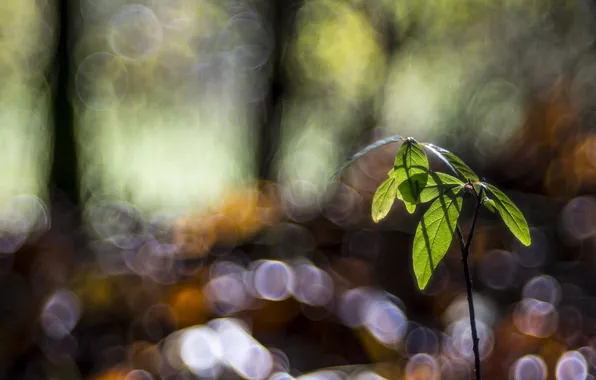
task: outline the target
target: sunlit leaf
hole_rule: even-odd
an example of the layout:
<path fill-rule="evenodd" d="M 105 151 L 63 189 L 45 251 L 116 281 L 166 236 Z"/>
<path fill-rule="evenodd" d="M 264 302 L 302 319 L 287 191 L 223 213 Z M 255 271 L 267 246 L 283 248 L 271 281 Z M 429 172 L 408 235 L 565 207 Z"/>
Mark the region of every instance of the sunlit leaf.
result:
<path fill-rule="evenodd" d="M 420 200 L 420 194 L 425 187 L 428 181 L 429 165 L 426 154 L 420 145 L 413 138 L 408 138 L 402 145 L 398 151 L 394 162 L 395 176 L 398 184 L 397 197 L 406 203 L 406 209 L 411 213 L 414 211 L 416 203 Z"/>
<path fill-rule="evenodd" d="M 371 151 L 385 145 L 403 140 L 403 136 L 394 135 L 396 136 L 387 137 L 367 146 L 352 156 L 341 165 L 334 173 L 331 178 L 335 177 L 337 175 L 353 162 Z"/>
<path fill-rule="evenodd" d="M 427 285 L 435 269 L 446 253 L 451 245 L 453 234 L 456 229 L 457 221 L 460 214 L 463 202 L 463 198 L 461 194 L 462 187 L 457 187 L 446 191 L 435 201 L 431 205 L 424 215 L 416 230 L 413 245 L 412 255 L 414 272 L 420 289 L 424 289 Z"/>
<path fill-rule="evenodd" d="M 527 246 L 531 245 L 531 238 L 530 233 L 526 219 L 518 208 L 504 193 L 494 186 L 486 183 L 482 184 L 494 195 L 494 206 L 501 216 L 504 222 L 516 238 L 523 244 Z"/>
<path fill-rule="evenodd" d="M 416 204 L 417 204 L 420 198 L 420 192 L 424 189 L 425 185 L 425 178 L 418 174 L 401 181 L 397 187 L 396 197 L 404 202 L 405 207 L 407 211 L 411 214 L 413 214 L 416 208 Z"/>
<path fill-rule="evenodd" d="M 495 202 L 493 199 L 485 198 L 483 202 L 483 206 L 487 208 L 490 211 L 494 213 L 496 211 L 496 207 Z"/>
<path fill-rule="evenodd" d="M 397 182 L 394 175 L 390 175 L 378 188 L 375 193 L 372 202 L 372 218 L 375 223 L 377 223 L 381 220 L 386 217 L 390 210 L 396 198 Z"/>
<path fill-rule="evenodd" d="M 495 201 L 487 196 L 489 190 L 485 184 L 485 183 L 481 182 L 477 182 L 473 184 L 473 186 L 476 193 L 476 194 L 482 197 L 482 205 L 492 213 L 496 212 L 496 210 Z"/>
<path fill-rule="evenodd" d="M 424 203 L 432 200 L 439 196 L 442 192 L 450 188 L 458 186 L 463 186 L 464 182 L 454 177 L 444 173 L 438 172 L 430 172 L 426 186 L 420 194 L 420 202 Z"/>
<path fill-rule="evenodd" d="M 404 205 L 406 210 L 409 214 L 413 214 L 415 212 L 416 208 L 416 203 L 404 202 Z M 398 187 L 398 192 L 399 190 L 399 185 Z"/>
<path fill-rule="evenodd" d="M 424 146 L 432 152 L 445 163 L 450 167 L 453 172 L 462 176 L 466 180 L 479 181 L 479 178 L 469 166 L 464 163 L 461 159 L 454 154 L 447 150 L 439 147 L 432 144 L 424 144 Z"/>

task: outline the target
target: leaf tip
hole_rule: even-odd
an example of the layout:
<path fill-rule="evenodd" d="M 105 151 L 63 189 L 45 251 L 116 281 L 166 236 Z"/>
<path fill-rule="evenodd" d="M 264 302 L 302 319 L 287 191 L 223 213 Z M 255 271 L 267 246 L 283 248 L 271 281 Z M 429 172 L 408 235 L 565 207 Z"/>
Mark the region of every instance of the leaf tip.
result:
<path fill-rule="evenodd" d="M 416 209 L 416 204 L 413 204 L 408 202 L 404 202 L 405 207 L 406 209 L 409 214 L 414 214 L 414 213 Z"/>
<path fill-rule="evenodd" d="M 519 239 L 522 244 L 527 247 L 529 247 L 531 244 L 531 237 L 529 236 L 527 237 L 522 238 L 524 239 Z"/>

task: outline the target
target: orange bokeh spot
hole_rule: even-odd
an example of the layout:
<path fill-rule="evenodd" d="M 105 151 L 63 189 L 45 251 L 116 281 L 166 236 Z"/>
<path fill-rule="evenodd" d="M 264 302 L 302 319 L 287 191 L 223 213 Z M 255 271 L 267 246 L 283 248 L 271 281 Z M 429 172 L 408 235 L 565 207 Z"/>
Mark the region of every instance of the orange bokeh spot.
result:
<path fill-rule="evenodd" d="M 171 296 L 170 307 L 172 308 L 178 328 L 182 328 L 203 323 L 207 320 L 207 309 L 204 295 L 200 289 L 188 286 L 177 291 Z"/>
<path fill-rule="evenodd" d="M 194 256 L 201 256 L 208 253 L 212 246 L 218 242 L 223 243 L 235 243 L 247 239 L 264 228 L 276 222 L 280 215 L 275 189 L 269 184 L 264 184 L 261 190 L 252 188 L 229 191 L 223 195 L 221 204 L 210 211 L 192 214 L 180 220 L 175 229 L 175 243 L 183 248 L 187 255 Z"/>
<path fill-rule="evenodd" d="M 95 376 L 90 379 L 94 380 L 124 380 L 129 372 L 122 369 L 110 369 L 100 374 Z"/>

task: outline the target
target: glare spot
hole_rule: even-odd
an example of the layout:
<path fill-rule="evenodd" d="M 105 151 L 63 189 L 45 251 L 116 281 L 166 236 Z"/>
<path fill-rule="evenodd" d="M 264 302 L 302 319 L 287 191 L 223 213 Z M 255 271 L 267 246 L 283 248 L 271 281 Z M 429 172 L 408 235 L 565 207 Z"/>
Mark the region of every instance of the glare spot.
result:
<path fill-rule="evenodd" d="M 256 14 L 247 12 L 234 16 L 229 20 L 222 33 L 223 42 L 224 46 L 228 45 L 233 52 L 237 63 L 241 68 L 248 70 L 254 70 L 265 64 L 268 60 L 272 51 L 272 44 L 271 39 L 261 19 Z"/>
<path fill-rule="evenodd" d="M 341 320 L 346 326 L 353 327 L 358 327 L 362 325 L 364 321 L 362 320 L 363 316 L 362 313 L 363 307 L 370 298 L 376 296 L 372 290 L 367 288 L 356 288 L 347 291 L 341 295 L 337 311 Z"/>
<path fill-rule="evenodd" d="M 384 380 L 387 379 L 379 375 L 378 374 L 368 370 L 364 371 L 360 371 L 348 377 L 349 380 Z"/>
<path fill-rule="evenodd" d="M 180 348 L 180 355 L 184 363 L 191 371 L 199 376 L 212 377 L 220 373 L 220 361 L 222 357 L 222 345 L 218 333 L 208 327 L 202 326 L 188 329 L 182 333 Z"/>
<path fill-rule="evenodd" d="M 176 1 L 170 0 L 166 1 L 160 0 L 152 0 L 152 8 L 164 28 L 169 28 L 178 31 L 183 31 L 193 25 L 193 16 L 192 12 L 193 8 L 191 8 L 192 1 Z"/>
<path fill-rule="evenodd" d="M 228 360 L 232 359 L 245 351 L 249 347 L 254 344 L 254 340 L 250 334 L 250 332 L 245 324 L 239 320 L 231 318 L 222 318 L 218 319 L 212 320 L 207 324 L 219 334 L 222 345 L 224 358 Z"/>
<path fill-rule="evenodd" d="M 267 349 L 257 342 L 241 324 L 238 320 L 224 318 L 209 322 L 218 333 L 221 339 L 223 350 L 223 358 L 226 362 L 234 371 L 245 379 L 256 380 L 265 379 L 271 372 L 273 368 L 273 358 Z"/>
<path fill-rule="evenodd" d="M 117 57 L 112 54 L 104 52 L 97 52 L 85 58 L 79 65 L 75 77 L 75 87 L 78 97 L 87 107 L 97 110 L 103 110 L 115 107 L 124 99 L 128 90 L 128 75 L 127 70 L 123 64 Z"/>
<path fill-rule="evenodd" d="M 287 216 L 292 220 L 298 222 L 306 222 L 313 219 L 319 213 L 318 204 L 320 193 L 314 183 L 304 180 L 296 180 L 285 186 L 283 194 L 283 200 L 284 210 Z"/>
<path fill-rule="evenodd" d="M 132 205 L 125 202 L 95 202 L 87 205 L 85 218 L 93 230 L 97 237 L 106 239 L 118 237 L 135 233 L 141 232 L 143 227 L 143 220 L 139 212 Z"/>
<path fill-rule="evenodd" d="M 289 359 L 285 353 L 279 349 L 273 348 L 269 350 L 273 360 L 274 364 L 274 371 L 277 371 L 277 373 L 287 373 L 290 369 L 290 363 Z"/>
<path fill-rule="evenodd" d="M 535 355 L 527 355 L 518 359 L 513 365 L 512 370 L 512 374 L 513 380 L 545 380 L 547 377 L 547 368 L 546 364 L 543 359 L 539 356 Z"/>
<path fill-rule="evenodd" d="M 406 317 L 402 311 L 395 305 L 389 301 L 385 300 L 371 300 L 362 311 L 364 315 L 364 324 L 368 331 L 380 342 L 386 345 L 393 345 L 401 341 L 407 330 L 408 324 Z"/>
<path fill-rule="evenodd" d="M 469 318 L 469 310 L 467 298 L 466 294 L 461 294 L 453 300 L 445 312 L 444 311 L 443 320 L 445 325 L 451 324 L 465 318 Z M 474 294 L 473 297 L 476 319 L 481 321 L 488 325 L 494 325 L 496 307 L 491 300 L 479 294 Z"/>
<path fill-rule="evenodd" d="M 447 328 L 450 335 L 452 345 L 455 350 L 462 358 L 471 359 L 473 358 L 473 343 L 470 324 L 468 318 L 463 318 Z M 488 357 L 492 351 L 494 344 L 494 338 L 492 330 L 486 324 L 479 320 L 476 320 L 477 335 L 479 340 L 478 346 L 481 359 Z"/>
<path fill-rule="evenodd" d="M 128 257 L 128 264 L 133 271 L 140 275 L 149 277 L 155 281 L 162 283 L 171 283 L 175 278 L 174 265 L 174 261 L 177 251 L 177 247 L 169 244 L 161 244 L 151 240 L 142 246 L 139 250 Z"/>
<path fill-rule="evenodd" d="M 269 352 L 266 348 L 255 341 L 253 345 L 250 346 L 245 353 L 243 358 L 235 360 L 229 361 L 238 374 L 244 378 L 258 380 L 267 378 L 271 371 L 273 366 L 273 361 Z"/>
<path fill-rule="evenodd" d="M 333 296 L 333 282 L 329 274 L 317 267 L 311 264 L 300 264 L 295 267 L 294 274 L 295 279 L 293 293 L 295 299 L 302 303 L 312 306 L 323 306 L 328 304 Z"/>
<path fill-rule="evenodd" d="M 294 380 L 294 376 L 293 378 L 290 374 L 283 372 L 276 372 L 269 377 L 269 380 Z"/>
<path fill-rule="evenodd" d="M 559 380 L 573 380 L 586 379 L 588 372 L 587 364 L 585 359 L 579 352 L 575 351 L 568 351 L 561 355 L 557 362 L 556 367 L 556 378 Z"/>
<path fill-rule="evenodd" d="M 229 261 L 225 261 L 217 261 L 210 266 L 209 272 L 210 278 L 214 279 L 220 276 L 229 275 L 241 275 L 245 271 L 244 267 L 236 263 Z"/>
<path fill-rule="evenodd" d="M 441 356 L 440 361 L 441 379 L 466 379 L 471 378 L 471 363 L 467 360 L 454 356 L 447 354 L 449 356 Z"/>
<path fill-rule="evenodd" d="M 459 359 L 459 355 L 456 351 L 453 345 L 453 340 L 450 335 L 446 334 L 447 333 L 442 333 L 440 339 L 441 351 L 445 356 L 448 360 L 445 361 L 448 362 L 452 359 Z"/>
<path fill-rule="evenodd" d="M 525 298 L 531 298 L 557 306 L 561 295 L 561 290 L 558 281 L 551 276 L 541 275 L 542 276 L 537 276 L 527 282 L 522 291 L 522 296 Z"/>
<path fill-rule="evenodd" d="M 416 327 L 407 334 L 405 350 L 407 356 L 414 356 L 418 354 L 428 354 L 435 355 L 439 350 L 439 341 L 437 336 L 434 331 L 425 327 Z"/>
<path fill-rule="evenodd" d="M 45 305 L 41 319 L 42 326 L 46 334 L 50 337 L 56 339 L 61 339 L 68 335 L 76 325 L 80 316 L 80 306 L 78 298 L 75 294 L 67 290 L 59 290 L 51 296 Z"/>
<path fill-rule="evenodd" d="M 260 297 L 268 300 L 279 301 L 289 297 L 293 282 L 293 273 L 291 267 L 284 262 L 270 260 L 272 261 L 264 261 L 258 265 L 254 273 L 254 281 L 253 285 L 255 290 Z"/>
<path fill-rule="evenodd" d="M 146 243 L 150 239 L 150 235 L 142 234 L 122 234 L 120 235 L 113 236 L 105 240 L 105 241 L 110 243 L 116 247 L 125 250 L 134 250 L 138 249 Z"/>
<path fill-rule="evenodd" d="M 161 44 L 163 36 L 162 26 L 158 19 L 152 10 L 144 6 L 138 5 L 130 5 L 124 7 L 121 11 L 110 20 L 110 31 L 108 37 L 112 48 L 117 55 L 128 60 L 143 60 L 155 53 Z"/>
<path fill-rule="evenodd" d="M 151 236 L 155 241 L 161 244 L 172 244 L 174 241 L 174 224 L 177 223 L 177 217 L 174 215 L 169 215 L 167 211 L 160 210 L 154 213 L 147 218 L 146 217 L 145 227 L 147 234 Z"/>
<path fill-rule="evenodd" d="M 128 373 L 124 379 L 125 380 L 153 380 L 154 378 L 150 373 L 144 370 L 136 369 L 138 370 L 133 370 Z"/>
<path fill-rule="evenodd" d="M 318 370 L 320 371 L 313 372 L 306 374 L 300 376 L 295 379 L 297 380 L 341 380 L 344 378 L 345 374 L 339 371 L 325 370 Z"/>
<path fill-rule="evenodd" d="M 2 216 L 2 220 L 9 222 L 10 227 L 2 232 L 7 232 L 15 236 L 20 234 L 25 237 L 34 232 L 46 231 L 50 225 L 50 219 L 48 213 L 47 207 L 39 197 L 33 195 L 21 194 L 14 197 L 6 204 L 2 208 L 0 212 Z M 12 249 L 5 250 L 0 239 L 0 252 L 12 252 Z M 14 247 L 10 243 L 8 247 Z"/>
<path fill-rule="evenodd" d="M 480 278 L 486 285 L 494 289 L 502 290 L 511 287 L 516 278 L 518 270 L 518 261 L 516 257 L 509 252 L 500 250 L 493 250 L 486 255 L 480 265 Z"/>
<path fill-rule="evenodd" d="M 23 222 L 14 219 L 14 215 L 4 212 L 0 212 L 0 253 L 14 253 L 24 244 L 27 239 L 26 226 Z"/>
<path fill-rule="evenodd" d="M 566 205 L 562 212 L 562 221 L 564 230 L 568 233 L 571 238 L 578 240 L 583 240 L 593 235 L 596 231 L 596 198 L 589 196 L 581 196 L 573 199 Z"/>
<path fill-rule="evenodd" d="M 211 303 L 212 309 L 222 315 L 233 313 L 242 310 L 252 302 L 252 298 L 247 292 L 245 288 L 242 275 L 235 275 L 231 274 L 217 277 L 209 281 L 205 290 L 207 296 Z"/>
<path fill-rule="evenodd" d="M 531 298 L 527 298 L 518 303 L 513 313 L 513 323 L 519 331 L 527 335 L 542 338 L 550 336 L 556 331 L 558 324 L 558 315 L 554 306 L 550 303 L 540 301 Z"/>
<path fill-rule="evenodd" d="M 578 351 L 583 355 L 590 370 L 591 369 L 596 369 L 596 351 L 593 347 L 589 346 L 585 346 L 578 349 Z"/>
<path fill-rule="evenodd" d="M 409 380 L 422 379 L 434 380 L 438 380 L 440 375 L 439 367 L 437 361 L 431 356 L 427 354 L 422 353 L 414 355 L 410 358 L 406 366 L 405 371 L 405 379 Z"/>
<path fill-rule="evenodd" d="M 343 226 L 353 221 L 353 217 L 361 204 L 362 198 L 358 192 L 355 189 L 344 184 L 339 183 L 334 185 L 329 191 L 331 199 L 326 202 L 323 211 L 324 216 L 329 220 L 339 226 Z"/>

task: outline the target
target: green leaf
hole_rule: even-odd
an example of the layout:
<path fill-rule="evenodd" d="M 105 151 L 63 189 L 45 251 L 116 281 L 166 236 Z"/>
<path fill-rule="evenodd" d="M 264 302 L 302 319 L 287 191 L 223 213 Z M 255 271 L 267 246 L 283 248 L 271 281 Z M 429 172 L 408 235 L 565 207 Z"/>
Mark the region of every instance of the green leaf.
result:
<path fill-rule="evenodd" d="M 409 214 L 413 214 L 415 212 L 416 208 L 416 204 L 414 203 L 404 202 L 405 209 L 406 209 Z"/>
<path fill-rule="evenodd" d="M 448 165 L 455 174 L 460 175 L 466 180 L 478 181 L 480 180 L 476 173 L 458 157 L 454 154 L 447 150 L 432 144 L 425 144 L 424 146 L 432 152 L 445 163 Z"/>
<path fill-rule="evenodd" d="M 458 218 L 460 214 L 463 202 L 463 198 L 461 193 L 462 187 L 448 189 L 435 201 L 431 205 L 424 215 L 416 230 L 413 245 L 412 255 L 414 272 L 417 280 L 418 286 L 421 290 L 426 287 L 435 269 L 446 253 L 451 245 L 453 234 L 456 229 Z"/>
<path fill-rule="evenodd" d="M 361 157 L 373 150 L 385 145 L 396 142 L 401 141 L 404 139 L 402 136 L 396 135 L 395 136 L 387 137 L 367 146 L 352 156 L 341 165 L 333 174 L 330 178 L 333 178 L 342 171 L 348 166 L 356 160 Z"/>
<path fill-rule="evenodd" d="M 493 195 L 495 197 L 494 202 L 494 206 L 501 216 L 504 222 L 516 238 L 523 244 L 527 246 L 531 245 L 531 238 L 527 222 L 525 218 L 521 212 L 513 202 L 500 190 L 494 186 L 486 183 L 482 183 Z"/>
<path fill-rule="evenodd" d="M 377 189 L 373 197 L 372 204 L 372 218 L 375 223 L 377 223 L 381 220 L 386 217 L 390 210 L 396 198 L 397 182 L 394 175 L 390 175 Z"/>
<path fill-rule="evenodd" d="M 406 203 L 406 208 L 411 214 L 414 210 L 416 204 L 419 200 L 420 194 L 426 186 L 428 180 L 429 166 L 428 160 L 426 154 L 420 145 L 413 138 L 408 138 L 401 146 L 396 155 L 394 166 L 396 179 L 398 184 L 397 197 Z"/>
<path fill-rule="evenodd" d="M 420 194 L 420 202 L 424 203 L 432 200 L 439 196 L 442 192 L 450 188 L 458 186 L 463 186 L 464 182 L 454 177 L 444 173 L 438 172 L 430 172 L 426 186 Z"/>
<path fill-rule="evenodd" d="M 483 202 L 483 206 L 487 208 L 490 211 L 494 213 L 496 211 L 496 207 L 495 202 L 493 199 L 485 198 Z"/>

